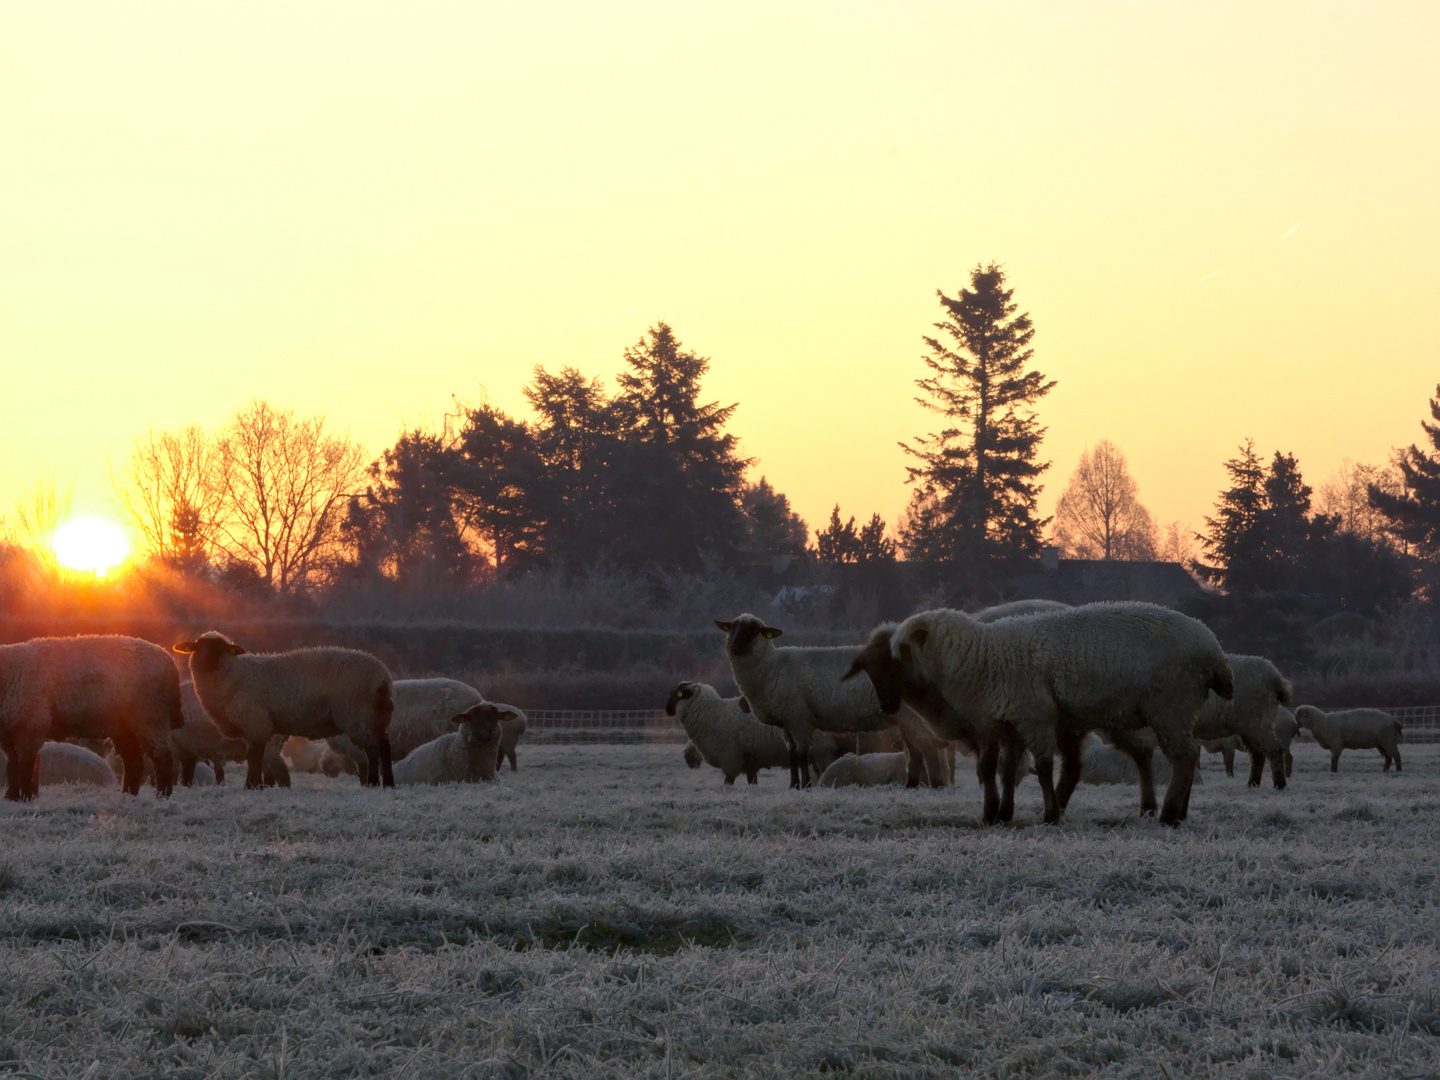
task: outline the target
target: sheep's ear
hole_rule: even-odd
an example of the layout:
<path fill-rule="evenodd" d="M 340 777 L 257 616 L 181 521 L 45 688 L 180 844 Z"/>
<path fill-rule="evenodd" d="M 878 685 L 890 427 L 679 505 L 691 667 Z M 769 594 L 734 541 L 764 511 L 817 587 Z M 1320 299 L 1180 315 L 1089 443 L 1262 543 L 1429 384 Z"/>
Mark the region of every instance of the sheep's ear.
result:
<path fill-rule="evenodd" d="M 909 639 L 909 643 L 918 648 L 923 648 L 928 640 L 928 630 L 923 627 L 917 627 L 910 632 Z"/>
<path fill-rule="evenodd" d="M 742 696 L 739 699 L 739 706 L 742 712 L 748 714 L 752 713 L 751 705 L 746 697 Z"/>
<path fill-rule="evenodd" d="M 723 632 L 728 634 L 735 623 L 715 620 L 714 625 Z"/>
<path fill-rule="evenodd" d="M 842 682 L 850 679 L 865 670 L 862 655 L 855 658 L 847 671 L 841 678 Z"/>
<path fill-rule="evenodd" d="M 227 644 L 227 651 L 232 655 L 242 655 L 248 651 L 241 646 L 232 642 Z"/>
<path fill-rule="evenodd" d="M 173 644 L 172 648 L 174 652 L 185 654 L 194 653 L 198 648 L 197 642 L 191 641 L 184 641 Z"/>
<path fill-rule="evenodd" d="M 781 629 L 770 627 L 766 627 L 762 629 L 761 634 L 768 639 L 773 639 L 780 636 L 784 633 Z"/>

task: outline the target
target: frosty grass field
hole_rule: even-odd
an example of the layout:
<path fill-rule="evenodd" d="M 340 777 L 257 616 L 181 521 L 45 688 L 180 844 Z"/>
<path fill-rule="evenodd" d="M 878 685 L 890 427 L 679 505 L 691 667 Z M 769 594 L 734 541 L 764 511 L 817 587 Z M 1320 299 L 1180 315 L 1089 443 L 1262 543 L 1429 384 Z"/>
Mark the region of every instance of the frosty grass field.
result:
<path fill-rule="evenodd" d="M 170 802 L 48 787 L 35 804 L 0 809 L 0 1071 L 37 1077 L 682 1076 L 1429 1076 L 1440 1075 L 1440 747 L 1405 746 L 1405 773 L 1382 776 L 1378 754 L 1348 751 L 1336 776 L 1318 747 L 1298 743 L 1292 788 L 1250 790 L 1207 757 L 1188 821 L 1177 833 L 1136 817 L 1134 789 L 1081 787 L 1061 828 L 1041 827 L 1034 779 L 1021 786 L 1016 826 L 982 829 L 972 773 L 954 791 L 853 790 L 790 792 L 774 771 L 755 789 L 722 790 L 715 770 L 687 771 L 675 746 L 520 746 L 521 771 L 492 784 L 390 792 L 361 790 L 355 780 L 300 776 L 293 791 L 179 790 Z"/>

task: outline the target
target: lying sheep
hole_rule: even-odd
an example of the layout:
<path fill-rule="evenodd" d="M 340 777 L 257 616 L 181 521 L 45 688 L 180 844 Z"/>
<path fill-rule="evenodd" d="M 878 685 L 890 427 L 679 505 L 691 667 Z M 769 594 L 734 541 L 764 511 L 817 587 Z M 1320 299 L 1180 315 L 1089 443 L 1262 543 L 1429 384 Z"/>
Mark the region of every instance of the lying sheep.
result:
<path fill-rule="evenodd" d="M 417 748 L 394 765 L 395 782 L 400 785 L 437 784 L 494 780 L 497 772 L 497 752 L 501 738 L 502 707 L 489 702 L 482 702 L 453 717 L 452 724 L 460 730 L 439 737 Z"/>
<path fill-rule="evenodd" d="M 789 760 L 789 751 L 782 732 L 759 722 L 741 706 L 742 698 L 724 698 L 708 684 L 682 680 L 670 693 L 665 708 L 666 714 L 677 718 L 704 761 L 722 772 L 724 785 L 733 785 L 735 778 L 743 773 L 749 784 L 757 784 L 759 769 L 787 767 Z"/>
<path fill-rule="evenodd" d="M 760 722 L 783 729 L 788 744 L 792 787 L 810 786 L 809 757 L 816 730 L 847 734 L 899 727 L 911 765 L 907 785 L 918 786 L 923 775 L 932 785 L 944 784 L 947 773 L 942 744 L 913 713 L 885 714 L 870 684 L 860 681 L 842 682 L 854 649 L 814 647 L 784 647 L 771 644 L 783 631 L 766 625 L 757 617 L 746 613 L 729 622 L 716 621 L 715 625 L 726 634 L 726 652 L 737 687 Z"/>
<path fill-rule="evenodd" d="M 319 762 L 319 771 L 328 777 L 332 778 L 344 774 L 359 776 L 359 768 L 349 756 L 335 751 L 327 745 L 322 751 Z"/>
<path fill-rule="evenodd" d="M 847 754 L 839 758 L 820 774 L 817 785 L 823 787 L 899 785 L 907 783 L 908 765 L 904 752 L 897 753 Z"/>
<path fill-rule="evenodd" d="M 323 753 L 328 747 L 326 743 L 297 736 L 290 736 L 282 743 L 281 752 L 291 771 L 315 774 L 321 771 L 320 763 Z"/>
<path fill-rule="evenodd" d="M 31 800 L 38 792 L 37 758 L 45 741 L 73 738 L 109 739 L 124 763 L 123 790 L 135 796 L 140 790 L 146 757 L 153 761 L 159 795 L 169 795 L 173 786 L 173 762 L 170 747 L 170 733 L 182 725 L 179 679 L 175 666 L 163 650 L 140 639 L 118 636 L 84 636 L 68 638 L 39 638 L 18 644 L 0 646 L 0 750 L 6 754 L 7 800 Z"/>
<path fill-rule="evenodd" d="M 453 717 L 482 702 L 484 697 L 473 687 L 455 679 L 438 677 L 432 678 L 395 680 L 391 687 L 393 711 L 387 733 L 393 759 L 398 761 L 420 746 L 453 732 Z M 327 740 L 331 749 L 348 756 L 356 765 L 362 776 L 368 760 L 367 753 L 348 737 L 341 735 Z"/>
<path fill-rule="evenodd" d="M 42 745 L 38 754 L 38 782 L 41 787 L 64 783 L 89 785 L 110 789 L 118 787 L 119 781 L 105 758 L 84 746 L 67 743 L 48 741 Z M 8 768 L 7 755 L 0 751 L 0 767 Z"/>
<path fill-rule="evenodd" d="M 1314 706 L 1303 705 L 1293 711 L 1297 725 L 1310 731 L 1318 744 L 1331 752 L 1331 771 L 1336 772 L 1343 749 L 1377 749 L 1384 758 L 1384 771 L 1388 772 L 1393 761 L 1397 774 L 1401 769 L 1401 759 L 1398 747 L 1402 726 L 1393 716 L 1381 710 L 1370 708 L 1339 710 L 1327 713 Z"/>
<path fill-rule="evenodd" d="M 1277 710 L 1277 715 L 1274 724 L 1275 738 L 1282 748 L 1284 760 L 1285 774 L 1287 778 L 1291 775 L 1293 767 L 1293 756 L 1290 749 L 1292 743 L 1298 732 L 1298 726 L 1294 712 L 1281 705 Z"/>
<path fill-rule="evenodd" d="M 1294 689 L 1271 662 L 1263 657 L 1226 654 L 1234 680 L 1233 699 L 1227 700 L 1212 692 L 1196 718 L 1193 731 L 1196 738 L 1202 740 L 1220 740 L 1232 736 L 1238 736 L 1251 757 L 1251 766 L 1248 783 L 1252 787 L 1260 785 L 1264 763 L 1269 760 L 1273 785 L 1278 790 L 1286 786 L 1283 753 L 1274 726 L 1278 708 L 1291 703 Z"/>
<path fill-rule="evenodd" d="M 226 762 L 247 761 L 249 748 L 243 739 L 226 737 L 203 709 L 192 681 L 186 680 L 181 685 L 183 726 L 171 734 L 172 751 L 180 767 L 180 780 L 184 787 L 193 786 L 198 762 L 208 762 L 213 770 L 215 784 L 224 784 Z M 262 782 L 264 786 L 291 787 L 289 769 L 282 755 L 278 739 L 272 739 L 265 746 L 262 761 Z"/>
<path fill-rule="evenodd" d="M 393 786 L 391 748 L 387 735 L 392 710 L 390 674 L 382 662 L 368 653 L 338 648 L 310 648 L 275 654 L 251 654 L 219 632 L 209 630 L 194 641 L 176 643 L 174 651 L 190 654 L 190 669 L 200 702 L 224 734 L 247 741 L 247 789 L 262 787 L 265 746 L 274 735 L 302 735 L 312 738 L 343 734 L 367 751 L 367 784 Z"/>
<path fill-rule="evenodd" d="M 892 656 L 901 662 L 906 679 L 936 687 L 949 707 L 971 727 L 982 744 L 996 737 L 999 724 L 1010 723 L 1035 758 L 1047 822 L 1056 822 L 1081 775 L 1080 743 L 1087 730 L 1105 730 L 1118 740 L 1148 726 L 1174 769 L 1159 820 L 1173 827 L 1185 818 L 1199 750 L 1192 733 L 1197 715 L 1212 688 L 1228 701 L 1234 694 L 1233 674 L 1215 637 L 1201 622 L 1155 605 L 1123 601 L 981 623 L 960 612 L 944 609 L 920 613 L 902 622 L 891 638 Z M 1137 755 L 1144 813 L 1155 811 L 1148 755 Z M 1059 750 L 1064 764 L 1058 788 L 1053 783 L 1053 756 Z M 898 688 L 888 688 L 886 706 L 900 705 Z"/>
<path fill-rule="evenodd" d="M 1140 773 L 1136 765 L 1133 755 L 1105 742 L 1103 738 L 1093 732 L 1086 735 L 1081 745 L 1081 771 L 1080 782 L 1092 785 L 1133 784 L 1138 781 Z M 1152 779 L 1163 783 L 1169 780 L 1171 773 L 1169 762 L 1162 756 L 1152 769 Z"/>
<path fill-rule="evenodd" d="M 1237 734 L 1219 739 L 1199 740 L 1201 747 L 1205 752 L 1213 754 L 1221 753 L 1227 777 L 1233 777 L 1236 752 L 1243 746 L 1243 742 Z"/>

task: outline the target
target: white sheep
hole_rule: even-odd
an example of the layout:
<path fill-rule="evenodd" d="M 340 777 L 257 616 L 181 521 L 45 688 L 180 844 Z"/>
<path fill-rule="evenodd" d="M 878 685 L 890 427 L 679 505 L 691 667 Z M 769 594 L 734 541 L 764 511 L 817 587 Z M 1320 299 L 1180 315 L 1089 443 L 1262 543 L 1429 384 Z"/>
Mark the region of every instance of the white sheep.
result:
<path fill-rule="evenodd" d="M 199 701 L 224 734 L 247 741 L 247 789 L 262 787 L 265 747 L 275 735 L 301 735 L 311 738 L 345 734 L 367 753 L 367 784 L 393 786 L 390 744 L 386 732 L 392 713 L 391 676 L 382 661 L 366 652 L 339 648 L 309 648 L 274 654 L 251 654 L 219 632 L 208 631 L 193 641 L 176 643 L 174 650 L 190 654 L 190 668 Z"/>
<path fill-rule="evenodd" d="M 1233 675 L 1214 635 L 1199 621 L 1150 603 L 1100 603 L 983 624 L 960 612 L 942 609 L 910 616 L 891 635 L 892 654 L 904 666 L 906 677 L 937 687 L 948 705 L 985 741 L 996 736 L 997 725 L 1008 722 L 1033 755 L 1045 805 L 1045 822 L 1056 822 L 1081 775 L 1080 742 L 1086 730 L 1106 730 L 1118 741 L 1148 726 L 1174 769 L 1159 820 L 1173 827 L 1185 818 L 1199 749 L 1192 735 L 1195 719 L 1211 688 L 1227 699 L 1233 695 Z M 1154 811 L 1154 794 L 1148 771 L 1149 755 L 1138 756 L 1144 813 Z M 1064 764 L 1058 789 L 1053 783 L 1053 758 L 1058 749 Z M 885 705 L 899 705 L 899 693 Z"/>
<path fill-rule="evenodd" d="M 767 625 L 755 615 L 744 614 L 731 621 L 714 623 L 726 634 L 726 652 L 737 687 L 759 721 L 784 730 L 790 752 L 791 787 L 810 786 L 810 748 L 817 730 L 843 735 L 899 727 L 910 762 L 909 785 L 918 785 L 923 777 L 933 785 L 943 785 L 948 774 L 941 741 L 931 734 L 919 718 L 907 712 L 892 717 L 883 711 L 872 687 L 862 680 L 842 681 L 854 652 L 853 648 L 799 647 L 776 646 L 771 642 L 783 632 Z"/>
<path fill-rule="evenodd" d="M 1058 601 L 1042 599 L 1027 599 L 1013 601 L 985 608 L 970 614 L 974 619 L 983 623 L 990 623 L 1009 618 L 1068 609 L 1071 605 Z"/>
<path fill-rule="evenodd" d="M 512 706 L 504 706 L 505 712 L 500 721 L 501 735 L 497 763 L 497 769 L 507 758 L 512 772 L 517 771 L 516 748 L 521 738 L 527 730 L 527 719 L 523 711 Z"/>
<path fill-rule="evenodd" d="M 323 753 L 328 748 L 325 742 L 305 738 L 300 736 L 289 736 L 282 745 L 281 751 L 291 771 L 315 774 L 321 772 L 321 760 Z"/>
<path fill-rule="evenodd" d="M 502 707 L 489 702 L 482 702 L 453 717 L 452 722 L 459 730 L 439 737 L 417 748 L 393 766 L 397 785 L 438 784 L 495 780 L 497 772 L 497 752 L 501 738 Z"/>
<path fill-rule="evenodd" d="M 66 743 L 46 741 L 38 753 L 38 782 L 41 787 L 64 783 L 81 784 L 110 789 L 120 786 L 117 777 L 104 757 L 83 746 Z M 6 755 L 0 751 L 0 767 L 9 767 Z"/>
<path fill-rule="evenodd" d="M 395 680 L 390 688 L 393 710 L 387 732 L 393 760 L 398 761 L 420 746 L 453 732 L 452 718 L 485 700 L 474 687 L 455 679 L 436 677 L 430 678 Z M 348 737 L 341 735 L 328 739 L 330 748 L 347 756 L 355 763 L 362 776 L 368 761 L 367 753 Z"/>
<path fill-rule="evenodd" d="M 905 753 L 844 754 L 821 773 L 817 782 L 818 787 L 903 785 L 907 782 L 908 765 Z"/>
<path fill-rule="evenodd" d="M 1250 755 L 1251 763 L 1248 785 L 1254 787 L 1260 785 L 1264 763 L 1269 760 L 1273 784 L 1276 789 L 1285 788 L 1284 753 L 1276 734 L 1275 723 L 1278 708 L 1292 703 L 1293 687 L 1268 659 L 1262 657 L 1226 654 L 1234 682 L 1233 698 L 1227 700 L 1212 692 L 1196 717 L 1193 732 L 1198 740 L 1221 740 L 1236 735 Z"/>
<path fill-rule="evenodd" d="M 1293 710 L 1298 727 L 1310 730 L 1318 744 L 1331 753 L 1331 771 L 1336 773 L 1342 751 L 1346 749 L 1377 749 L 1384 758 L 1384 771 L 1388 772 L 1393 761 L 1397 774 L 1401 769 L 1401 759 L 1398 746 L 1402 725 L 1390 714 L 1378 709 L 1362 708 L 1325 712 L 1314 706 L 1304 705 Z"/>
<path fill-rule="evenodd" d="M 1276 740 L 1282 748 L 1284 757 L 1285 773 L 1288 779 L 1293 769 L 1293 757 L 1290 747 L 1298 732 L 1298 726 L 1294 712 L 1282 705 L 1277 711 L 1274 727 Z"/>
<path fill-rule="evenodd" d="M 1139 778 L 1139 774 L 1133 755 L 1105 742 L 1102 737 L 1092 732 L 1086 735 L 1081 745 L 1081 782 L 1092 785 L 1135 784 Z M 1152 767 L 1152 780 L 1163 782 L 1170 778 L 1171 772 L 1169 763 L 1163 756 Z"/>
<path fill-rule="evenodd" d="M 38 793 L 37 758 L 45 741 L 73 738 L 109 739 L 124 762 L 123 790 L 135 796 L 140 791 L 146 756 L 154 763 L 159 795 L 169 795 L 173 786 L 173 763 L 169 735 L 183 724 L 178 673 L 165 651 L 141 639 L 119 636 L 82 636 L 67 638 L 42 638 L 0 647 L 0 750 L 6 754 L 7 800 L 29 800 Z"/>
<path fill-rule="evenodd" d="M 669 695 L 665 708 L 667 715 L 676 717 L 704 761 L 722 772 L 724 785 L 733 785 L 736 777 L 744 773 L 749 784 L 757 783 L 759 770 L 773 767 L 782 768 L 789 764 L 789 751 L 782 733 L 775 728 L 760 723 L 741 706 L 742 698 L 723 698 L 711 685 L 683 680 Z"/>

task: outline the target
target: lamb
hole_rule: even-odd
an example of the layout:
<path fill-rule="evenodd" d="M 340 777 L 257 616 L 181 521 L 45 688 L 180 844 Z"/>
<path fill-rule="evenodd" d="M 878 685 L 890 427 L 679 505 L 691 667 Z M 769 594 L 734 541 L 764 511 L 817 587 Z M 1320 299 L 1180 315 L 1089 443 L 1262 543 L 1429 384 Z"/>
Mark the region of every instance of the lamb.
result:
<path fill-rule="evenodd" d="M 897 785 L 907 783 L 908 765 L 904 752 L 896 753 L 846 754 L 838 759 L 821 773 L 817 782 L 818 787 L 870 786 Z"/>
<path fill-rule="evenodd" d="M 1276 740 L 1281 745 L 1284 758 L 1285 774 L 1287 778 L 1291 775 L 1293 768 L 1293 757 L 1290 747 L 1298 731 L 1295 714 L 1288 708 L 1281 706 L 1277 710 L 1277 714 L 1274 726 Z"/>
<path fill-rule="evenodd" d="M 1201 622 L 1154 605 L 1121 601 L 981 623 L 958 611 L 943 609 L 913 615 L 898 626 L 891 637 L 892 656 L 901 662 L 906 678 L 935 686 L 950 709 L 970 724 L 982 743 L 997 737 L 998 725 L 1009 722 L 1034 756 L 1048 823 L 1056 822 L 1081 776 L 1080 741 L 1089 729 L 1106 730 L 1119 742 L 1148 725 L 1174 770 L 1159 820 L 1173 827 L 1185 818 L 1199 750 L 1192 734 L 1196 716 L 1212 688 L 1227 700 L 1234 696 L 1234 677 L 1214 635 Z M 1140 771 L 1143 813 L 1156 809 L 1147 753 L 1132 754 Z M 1053 756 L 1059 750 L 1064 765 L 1058 788 L 1053 783 Z M 885 706 L 899 707 L 901 694 L 897 686 L 887 687 Z"/>
<path fill-rule="evenodd" d="M 1137 783 L 1139 771 L 1132 755 L 1107 743 L 1098 735 L 1092 732 L 1086 735 L 1081 745 L 1081 782 L 1092 785 L 1129 784 Z M 1171 772 L 1168 761 L 1162 756 L 1152 770 L 1152 779 L 1164 782 L 1169 779 Z"/>
<path fill-rule="evenodd" d="M 497 773 L 497 752 L 502 736 L 501 721 L 506 707 L 487 702 L 482 702 L 453 717 L 452 722 L 459 730 L 442 736 L 419 747 L 394 765 L 396 784 L 406 785 L 493 781 Z"/>
<path fill-rule="evenodd" d="M 1273 785 L 1277 790 L 1285 788 L 1284 751 L 1278 740 L 1274 726 L 1278 708 L 1291 703 L 1294 689 L 1271 662 L 1263 657 L 1227 654 L 1227 659 L 1234 678 L 1233 700 L 1225 700 L 1212 692 L 1195 720 L 1193 732 L 1198 740 L 1220 740 L 1237 735 L 1252 759 L 1248 783 L 1251 788 L 1260 784 L 1265 761 L 1269 760 Z"/>
<path fill-rule="evenodd" d="M 274 735 L 302 735 L 311 738 L 343 734 L 367 751 L 367 784 L 393 786 L 390 745 L 387 734 L 393 708 L 390 675 L 383 662 L 368 653 L 340 648 L 310 648 L 275 654 L 251 654 L 218 631 L 208 631 L 194 640 L 177 643 L 174 651 L 190 654 L 190 669 L 200 703 L 224 734 L 247 741 L 247 790 L 262 787 L 265 747 Z"/>
<path fill-rule="evenodd" d="M 109 738 L 124 763 L 123 791 L 138 795 L 147 755 L 154 764 L 158 795 L 168 796 L 173 788 L 173 765 L 169 734 L 183 724 L 178 673 L 164 650 L 137 638 L 118 636 L 82 636 L 69 638 L 42 638 L 0 647 L 0 750 L 7 755 L 7 800 L 30 800 L 38 793 L 37 758 L 46 739 Z"/>
<path fill-rule="evenodd" d="M 503 706 L 508 711 L 500 720 L 501 738 L 497 763 L 497 769 L 507 758 L 512 772 L 518 771 L 515 751 L 519 741 L 527 730 L 527 720 L 524 712 L 512 706 Z"/>
<path fill-rule="evenodd" d="M 899 727 L 910 761 L 909 786 L 919 785 L 922 773 L 932 785 L 943 785 L 947 772 L 940 743 L 919 718 L 907 712 L 891 717 L 882 710 L 872 687 L 865 682 L 841 682 L 853 650 L 842 648 L 773 646 L 772 641 L 783 632 L 746 613 L 729 622 L 715 622 L 726 635 L 726 651 L 735 681 L 759 722 L 783 729 L 790 752 L 791 787 L 810 786 L 809 757 L 816 730 L 847 734 Z"/>
<path fill-rule="evenodd" d="M 1221 753 L 1227 777 L 1234 777 L 1234 765 L 1236 752 L 1242 747 L 1243 743 L 1238 735 L 1232 735 L 1220 739 L 1200 740 L 1200 745 L 1205 752 L 1214 754 Z"/>
<path fill-rule="evenodd" d="M 118 779 L 105 758 L 83 746 L 59 742 L 47 741 L 42 745 L 38 754 L 38 782 L 41 787 L 63 783 L 82 784 L 109 789 L 118 787 Z M 8 767 L 6 755 L 0 752 L 0 767 Z"/>
<path fill-rule="evenodd" d="M 1362 708 L 1324 712 L 1315 706 L 1303 705 L 1294 710 L 1295 721 L 1300 728 L 1309 729 L 1319 745 L 1331 752 L 1331 771 L 1336 772 L 1343 749 L 1377 749 L 1384 758 L 1384 771 L 1388 772 L 1393 761 L 1397 774 L 1401 769 L 1401 759 L 1398 746 L 1402 725 L 1390 714 L 1378 709 Z"/>
<path fill-rule="evenodd" d="M 180 779 L 183 786 L 192 787 L 198 762 L 208 762 L 213 770 L 213 783 L 224 784 L 226 762 L 248 760 L 248 747 L 243 739 L 227 738 L 203 709 L 192 681 L 186 680 L 181 685 L 183 726 L 171 734 L 171 749 L 180 767 Z M 265 745 L 262 763 L 262 781 L 265 786 L 291 787 L 289 770 L 275 739 Z"/>
<path fill-rule="evenodd" d="M 328 747 L 326 743 L 297 736 L 291 736 L 285 740 L 281 748 L 281 752 L 292 771 L 308 773 L 319 773 L 321 769 L 320 764 L 323 753 Z"/>
<path fill-rule="evenodd" d="M 722 772 L 724 785 L 733 785 L 736 777 L 743 773 L 749 784 L 757 784 L 759 769 L 788 766 L 789 750 L 781 731 L 759 722 L 742 707 L 740 698 L 724 698 L 709 684 L 681 681 L 670 694 L 665 705 L 666 714 L 677 718 L 703 760 Z"/>
<path fill-rule="evenodd" d="M 483 701 L 482 695 L 472 686 L 454 679 L 436 677 L 432 678 L 395 680 L 391 688 L 393 712 L 387 732 L 393 760 L 398 761 L 420 746 L 453 732 L 452 718 Z M 351 739 L 342 735 L 327 740 L 331 749 L 348 756 L 361 771 L 366 767 L 368 758 L 365 752 Z"/>

